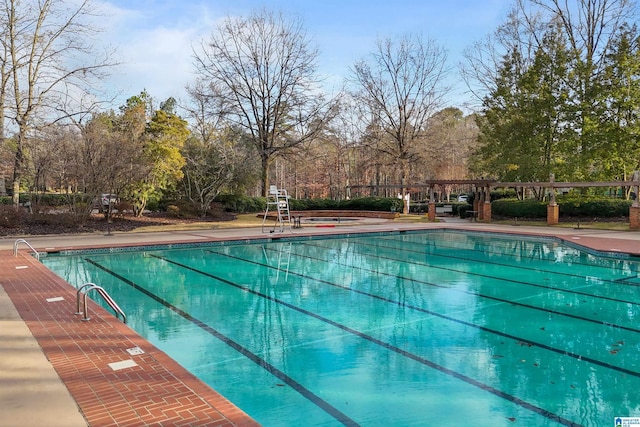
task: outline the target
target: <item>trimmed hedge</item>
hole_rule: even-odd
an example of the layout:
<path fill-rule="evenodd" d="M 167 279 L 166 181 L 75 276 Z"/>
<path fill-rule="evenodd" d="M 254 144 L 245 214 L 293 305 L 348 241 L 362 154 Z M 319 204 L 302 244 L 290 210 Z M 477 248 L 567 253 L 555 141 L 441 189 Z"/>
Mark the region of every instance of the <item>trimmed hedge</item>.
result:
<path fill-rule="evenodd" d="M 316 210 L 361 210 L 368 211 L 401 212 L 403 207 L 402 201 L 396 198 L 365 197 L 346 200 L 316 199 L 290 199 L 290 209 L 295 211 Z M 557 198 L 560 206 L 560 216 L 573 217 L 615 217 L 628 216 L 631 201 L 607 198 L 580 199 L 570 198 Z M 543 202 L 532 199 L 520 200 L 513 198 L 504 198 L 492 201 L 492 215 L 514 218 L 546 218 L 548 202 Z M 264 212 L 267 200 L 263 197 L 251 197 L 235 195 L 221 195 L 216 198 L 215 202 L 221 203 L 225 211 L 237 213 L 253 213 Z M 466 203 L 450 202 L 452 203 L 438 203 L 437 207 L 445 204 L 453 206 L 453 214 L 465 216 L 465 211 L 470 210 L 471 206 Z M 420 204 L 411 204 L 412 212 L 416 212 Z M 424 205 L 424 212 L 428 211 Z"/>
<path fill-rule="evenodd" d="M 352 199 L 339 201 L 338 204 L 339 205 L 338 209 L 353 210 L 360 210 L 379 211 L 392 212 L 390 211 L 398 212 L 402 211 L 404 204 L 402 200 L 395 198 L 366 197 Z"/>
<path fill-rule="evenodd" d="M 490 192 L 490 200 L 494 201 L 502 199 L 508 199 L 517 198 L 516 191 L 512 188 L 504 188 L 500 189 L 495 189 Z"/>
<path fill-rule="evenodd" d="M 37 202 L 38 205 L 52 207 L 67 206 L 70 201 L 85 203 L 91 202 L 90 197 L 86 195 L 77 193 L 71 194 L 65 194 L 43 193 L 45 194 L 33 195 L 33 199 Z M 19 202 L 22 204 L 31 201 L 31 194 L 27 193 L 21 193 L 19 196 Z M 11 196 L 0 196 L 0 205 L 12 205 L 13 203 Z"/>
<path fill-rule="evenodd" d="M 401 212 L 403 205 L 401 200 L 394 198 L 365 197 L 347 200 L 315 199 L 289 199 L 290 210 L 300 211 L 311 210 L 346 210 L 381 211 L 390 212 L 394 211 Z M 250 197 L 235 195 L 220 195 L 214 200 L 222 205 L 224 210 L 228 212 L 241 213 L 250 213 L 263 212 L 266 207 L 266 199 L 263 197 Z"/>
<path fill-rule="evenodd" d="M 546 218 L 547 214 L 547 207 L 548 203 L 530 199 L 525 200 L 511 199 L 502 199 L 491 202 L 491 209 L 492 215 L 516 218 Z"/>
<path fill-rule="evenodd" d="M 557 202 L 559 206 L 559 211 L 560 217 L 591 217 L 608 218 L 628 216 L 630 207 L 632 202 L 627 200 L 606 198 L 582 199 L 567 199 L 559 198 Z M 510 199 L 501 199 L 492 202 L 492 215 L 516 218 L 546 218 L 548 202 L 543 202 L 531 199 L 524 200 Z"/>
<path fill-rule="evenodd" d="M 220 203 L 226 212 L 241 213 L 254 213 L 264 211 L 266 206 L 266 199 L 263 197 L 249 197 L 241 195 L 235 195 L 232 194 L 228 195 L 220 195 L 215 198 L 214 203 Z"/>
<path fill-rule="evenodd" d="M 12 205 L 13 201 L 11 196 L 0 196 L 0 205 Z M 27 194 L 20 194 L 19 197 L 19 201 L 21 204 L 25 203 L 30 200 Z"/>
<path fill-rule="evenodd" d="M 560 199 L 558 203 L 560 207 L 560 216 L 573 216 L 596 217 L 603 217 L 607 218 L 616 217 L 628 216 L 632 201 L 628 200 L 605 198 L 600 199 L 592 199 L 586 200 L 570 199 L 566 200 Z"/>

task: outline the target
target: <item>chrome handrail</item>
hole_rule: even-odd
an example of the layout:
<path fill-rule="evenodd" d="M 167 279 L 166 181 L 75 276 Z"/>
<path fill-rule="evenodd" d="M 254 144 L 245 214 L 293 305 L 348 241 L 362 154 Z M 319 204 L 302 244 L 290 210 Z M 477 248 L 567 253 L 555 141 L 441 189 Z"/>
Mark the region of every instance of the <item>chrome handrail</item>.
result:
<path fill-rule="evenodd" d="M 77 293 L 76 310 L 76 314 L 83 314 L 83 321 L 87 321 L 91 319 L 88 317 L 87 294 L 94 289 L 114 311 L 117 319 L 121 314 L 123 323 L 127 322 L 125 313 L 123 311 L 107 292 L 105 289 L 93 283 L 87 283 L 78 288 Z M 82 300 L 83 302 L 83 311 L 80 310 L 80 299 L 81 293 L 83 296 Z"/>
<path fill-rule="evenodd" d="M 18 252 L 18 246 L 20 243 L 24 243 L 26 245 L 31 249 L 34 254 L 36 259 L 40 261 L 40 253 L 30 244 L 24 239 L 17 239 L 14 243 L 13 252 L 14 256 L 17 256 Z"/>

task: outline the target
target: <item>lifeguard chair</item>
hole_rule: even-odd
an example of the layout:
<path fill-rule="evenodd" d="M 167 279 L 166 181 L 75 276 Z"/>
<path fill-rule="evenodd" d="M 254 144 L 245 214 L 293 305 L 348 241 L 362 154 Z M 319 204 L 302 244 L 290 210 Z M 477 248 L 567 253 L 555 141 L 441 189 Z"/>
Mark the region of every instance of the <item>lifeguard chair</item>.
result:
<path fill-rule="evenodd" d="M 272 233 L 276 232 L 277 227 L 279 234 L 283 232 L 286 224 L 291 231 L 291 218 L 289 206 L 289 197 L 285 189 L 278 189 L 276 185 L 271 185 L 268 193 L 266 210 L 263 219 L 262 228 L 262 232 L 265 233 L 267 220 L 270 212 L 275 212 L 278 214 L 275 218 L 273 226 L 269 232 Z"/>

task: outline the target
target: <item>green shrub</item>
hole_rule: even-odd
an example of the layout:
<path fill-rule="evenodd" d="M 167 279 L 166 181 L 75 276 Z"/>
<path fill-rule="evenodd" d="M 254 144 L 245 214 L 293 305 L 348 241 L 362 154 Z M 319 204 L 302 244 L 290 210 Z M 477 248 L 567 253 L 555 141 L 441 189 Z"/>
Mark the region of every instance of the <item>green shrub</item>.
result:
<path fill-rule="evenodd" d="M 308 210 L 307 208 L 306 199 L 290 199 L 289 201 L 290 209 L 295 211 Z M 265 201 L 265 206 L 266 204 L 266 199 L 264 199 Z"/>
<path fill-rule="evenodd" d="M 266 199 L 263 197 L 248 197 L 244 196 L 238 201 L 237 208 L 237 213 L 252 213 L 264 211 L 266 206 Z"/>
<path fill-rule="evenodd" d="M 495 189 L 490 192 L 490 200 L 494 201 L 507 198 L 508 199 L 513 199 L 517 198 L 516 192 L 515 189 L 511 188 L 503 188 L 499 189 Z"/>
<path fill-rule="evenodd" d="M 92 201 L 90 196 L 82 193 L 63 194 L 51 193 L 35 194 L 25 193 L 21 193 L 19 197 L 20 203 L 23 204 L 29 202 L 33 202 L 33 203 L 43 207 L 60 207 L 79 204 L 87 204 Z M 0 196 L 0 205 L 11 205 L 13 202 L 11 196 Z"/>
<path fill-rule="evenodd" d="M 546 218 L 547 214 L 547 203 L 538 201 L 533 199 L 522 200 L 514 199 L 502 199 L 493 201 L 491 205 L 492 215 L 514 218 Z"/>
<path fill-rule="evenodd" d="M 611 198 L 593 197 L 586 198 L 568 197 L 559 197 L 557 200 L 559 207 L 559 211 L 560 217 L 591 217 L 608 218 L 628 216 L 632 201 Z M 500 199 L 492 202 L 492 215 L 516 218 L 546 218 L 548 203 L 530 199 L 525 200 L 509 199 Z"/>
<path fill-rule="evenodd" d="M 12 205 L 13 201 L 11 196 L 0 196 L 0 205 Z M 23 204 L 29 201 L 29 195 L 27 194 L 21 193 L 19 196 L 19 204 Z"/>
<path fill-rule="evenodd" d="M 264 211 L 266 207 L 266 199 L 263 197 L 248 197 L 243 195 L 227 194 L 220 195 L 215 198 L 214 202 L 219 203 L 225 212 L 242 213 L 254 213 Z"/>
<path fill-rule="evenodd" d="M 293 198 L 292 201 L 295 201 L 294 205 L 296 206 L 293 210 L 332 210 L 339 209 L 339 201 L 328 199 L 300 199 L 296 201 Z"/>
<path fill-rule="evenodd" d="M 361 210 L 387 212 L 394 211 L 401 212 L 404 205 L 402 200 L 395 198 L 367 197 L 360 198 L 357 198 L 339 201 L 337 209 L 350 210 Z"/>
<path fill-rule="evenodd" d="M 625 216 L 629 216 L 629 209 L 632 203 L 631 201 L 618 199 L 606 198 L 590 198 L 581 200 L 574 198 L 562 198 L 557 201 L 560 207 L 560 217 L 564 216 L 575 217 L 575 216 L 608 218 Z"/>
<path fill-rule="evenodd" d="M 289 199 L 289 205 L 290 209 L 295 211 L 316 210 L 362 210 L 383 211 L 388 212 L 393 210 L 401 212 L 403 205 L 402 201 L 396 198 L 365 197 L 341 201 L 329 199 Z M 263 212 L 266 208 L 266 199 L 263 197 L 250 197 L 238 195 L 227 195 L 216 196 L 215 202 L 220 203 L 225 211 L 237 213 L 248 213 Z"/>
<path fill-rule="evenodd" d="M 146 209 L 147 209 L 152 212 L 157 212 L 161 211 L 160 205 L 160 201 L 156 198 L 150 198 L 147 202 Z"/>
<path fill-rule="evenodd" d="M 53 207 L 67 206 L 69 199 L 67 195 L 63 194 L 58 194 L 44 193 L 46 194 L 33 195 L 32 198 L 37 201 L 39 205 Z"/>

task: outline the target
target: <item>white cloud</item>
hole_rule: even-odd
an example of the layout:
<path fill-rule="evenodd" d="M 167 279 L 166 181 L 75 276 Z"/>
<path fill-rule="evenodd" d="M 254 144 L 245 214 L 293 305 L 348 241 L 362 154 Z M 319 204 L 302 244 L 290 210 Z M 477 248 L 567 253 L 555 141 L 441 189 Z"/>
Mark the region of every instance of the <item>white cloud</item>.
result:
<path fill-rule="evenodd" d="M 231 3 L 214 0 L 185 0 L 178 2 L 151 0 L 110 0 L 102 6 L 104 18 L 99 25 L 107 30 L 103 43 L 116 47 L 121 65 L 113 70 L 111 77 L 104 82 L 111 93 L 120 93 L 115 106 L 121 105 L 128 97 L 138 94 L 144 89 L 159 102 L 171 96 L 182 99 L 185 95 L 184 86 L 193 80 L 192 46 L 196 46 L 214 31 L 218 22 L 231 14 L 248 13 L 264 7 L 298 16 L 302 19 L 311 39 L 318 43 L 320 54 L 318 61 L 319 71 L 335 89 L 353 64 L 373 50 L 376 38 L 380 36 L 393 36 L 389 32 L 421 32 L 448 48 L 451 66 L 456 66 L 461 50 L 494 29 L 497 21 L 504 15 L 508 0 L 488 0 L 484 3 L 473 0 L 455 0 L 437 5 L 427 5 L 419 0 L 408 0 L 404 10 L 398 10 L 396 5 L 351 0 L 347 2 L 335 0 L 319 3 L 310 3 L 306 0 L 282 2 L 278 0 L 241 0 Z M 412 9 L 413 13 L 406 15 L 406 8 Z"/>
<path fill-rule="evenodd" d="M 120 48 L 120 54 L 124 63 L 112 77 L 111 82 L 115 86 L 126 92 L 127 97 L 138 94 L 145 89 L 153 97 L 161 101 L 171 96 L 177 98 L 183 95 L 185 86 L 191 78 L 192 63 L 191 52 L 191 45 L 195 35 L 192 30 L 173 29 L 161 27 L 151 30 L 137 32 L 131 40 Z"/>
<path fill-rule="evenodd" d="M 112 46 L 117 50 L 116 59 L 120 64 L 112 69 L 109 77 L 103 83 L 108 92 L 117 96 L 114 107 L 121 105 L 130 97 L 136 95 L 145 90 L 160 103 L 170 97 L 179 98 L 185 95 L 185 85 L 193 80 L 192 46 L 198 44 L 214 27 L 210 11 L 203 7 L 181 9 L 181 15 L 172 15 L 172 11 L 162 11 L 158 9 L 150 9 L 138 10 L 105 3 L 103 9 L 104 20 L 100 26 L 110 29 L 104 34 L 103 44 Z"/>

